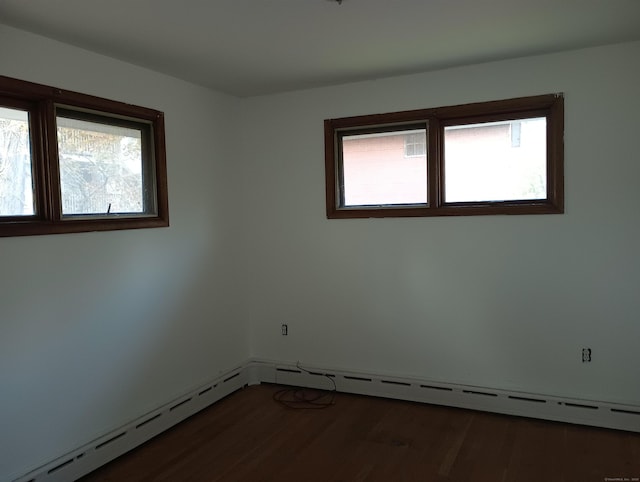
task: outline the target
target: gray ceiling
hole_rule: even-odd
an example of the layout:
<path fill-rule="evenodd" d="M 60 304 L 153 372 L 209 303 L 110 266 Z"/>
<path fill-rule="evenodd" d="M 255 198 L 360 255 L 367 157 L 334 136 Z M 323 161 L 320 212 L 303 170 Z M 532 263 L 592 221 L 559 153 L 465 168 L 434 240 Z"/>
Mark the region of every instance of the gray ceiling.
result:
<path fill-rule="evenodd" d="M 640 0 L 345 0 L 340 4 L 335 0 L 0 0 L 0 22 L 156 70 L 234 95 L 243 97 L 437 69 L 452 66 L 640 39 Z"/>

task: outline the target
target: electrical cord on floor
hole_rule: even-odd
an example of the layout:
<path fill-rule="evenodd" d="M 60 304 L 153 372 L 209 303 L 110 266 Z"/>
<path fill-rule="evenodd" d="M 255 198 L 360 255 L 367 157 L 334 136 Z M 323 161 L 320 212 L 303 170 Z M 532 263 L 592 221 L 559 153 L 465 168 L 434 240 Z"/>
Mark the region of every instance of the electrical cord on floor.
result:
<path fill-rule="evenodd" d="M 330 391 L 324 390 L 312 389 L 299 387 L 289 388 L 279 390 L 272 395 L 274 400 L 287 408 L 294 409 L 322 409 L 327 408 L 335 404 L 335 394 L 337 390 L 335 380 L 328 374 L 323 375 L 331 381 L 333 387 Z M 295 365 L 299 370 L 312 375 L 318 375 L 301 367 L 299 362 Z"/>

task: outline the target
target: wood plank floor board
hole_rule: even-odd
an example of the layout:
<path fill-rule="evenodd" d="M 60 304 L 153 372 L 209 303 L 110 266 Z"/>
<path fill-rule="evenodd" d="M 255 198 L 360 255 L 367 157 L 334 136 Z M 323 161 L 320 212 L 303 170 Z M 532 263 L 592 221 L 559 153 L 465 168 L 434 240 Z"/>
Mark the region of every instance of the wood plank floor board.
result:
<path fill-rule="evenodd" d="M 421 482 L 604 482 L 606 477 L 640 477 L 640 434 L 500 415 L 460 409 L 339 393 L 335 395 L 335 404 L 324 409 L 296 410 L 284 407 L 272 399 L 281 386 L 261 385 L 240 390 L 127 454 L 81 479 L 82 482 L 117 481 L 145 482 L 152 481 L 240 482 L 245 481 L 284 482 Z"/>
<path fill-rule="evenodd" d="M 540 480 L 565 480 L 563 475 L 565 454 L 564 445 L 563 425 L 541 421 L 519 418 L 514 418 L 512 422 L 515 428 L 510 457 L 507 461 L 504 482 L 536 482 Z M 549 430 L 549 424 L 553 425 L 554 430 Z"/>
<path fill-rule="evenodd" d="M 490 414 L 482 414 L 482 416 L 474 416 L 464 439 L 459 456 L 451 472 L 451 477 L 457 480 L 490 481 L 499 481 L 503 479 L 505 470 L 504 441 L 507 436 L 510 419 Z"/>
<path fill-rule="evenodd" d="M 638 447 L 636 440 L 638 435 L 601 429 L 592 429 L 576 426 L 567 426 L 566 431 L 567 435 L 566 444 L 567 461 L 570 461 L 571 469 L 567 473 L 567 480 L 582 480 L 603 478 L 629 477 L 629 473 L 634 477 L 640 477 L 638 470 L 638 458 L 633 457 L 633 449 Z"/>

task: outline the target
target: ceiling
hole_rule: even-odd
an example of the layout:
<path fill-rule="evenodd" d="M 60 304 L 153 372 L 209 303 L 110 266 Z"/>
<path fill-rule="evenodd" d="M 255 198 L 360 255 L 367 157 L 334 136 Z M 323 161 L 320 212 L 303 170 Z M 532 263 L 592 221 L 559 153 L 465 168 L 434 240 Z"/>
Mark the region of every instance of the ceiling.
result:
<path fill-rule="evenodd" d="M 342 0 L 257 0 L 0 0 L 0 22 L 177 77 L 240 97 L 259 95 L 444 68 L 453 66 L 640 39 L 640 0 Z"/>

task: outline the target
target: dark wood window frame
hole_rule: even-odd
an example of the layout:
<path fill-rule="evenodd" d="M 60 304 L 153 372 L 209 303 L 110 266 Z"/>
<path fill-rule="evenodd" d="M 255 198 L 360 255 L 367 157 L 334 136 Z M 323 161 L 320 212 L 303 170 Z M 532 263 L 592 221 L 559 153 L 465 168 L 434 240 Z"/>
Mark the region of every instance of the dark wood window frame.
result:
<path fill-rule="evenodd" d="M 164 119 L 164 114 L 156 110 L 7 77 L 0 75 L 0 106 L 25 110 L 29 113 L 29 133 L 33 179 L 34 215 L 0 216 L 0 237 L 12 236 L 37 235 L 130 229 L 164 227 L 169 226 Z M 58 109 L 62 112 L 78 113 L 78 117 L 113 120 L 113 125 L 134 124 L 149 126 L 144 130 L 148 133 L 143 141 L 143 188 L 145 192 L 145 207 L 143 213 L 110 213 L 81 215 L 63 215 L 60 182 L 60 167 L 58 153 L 56 113 Z"/>
<path fill-rule="evenodd" d="M 549 94 L 536 96 L 444 107 L 324 120 L 326 203 L 327 218 L 333 219 L 340 218 L 408 217 L 514 214 L 556 214 L 564 212 L 563 142 L 564 130 L 564 94 Z M 546 199 L 478 202 L 445 202 L 444 189 L 444 129 L 448 126 L 453 126 L 534 118 L 546 117 L 546 184 L 547 194 Z M 407 126 L 411 128 L 419 126 L 427 130 L 427 182 L 428 203 L 418 205 L 344 206 L 342 187 L 341 139 L 344 134 L 361 134 L 399 130 Z"/>

